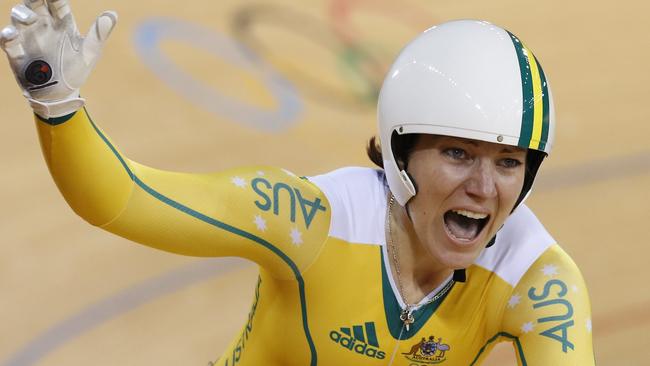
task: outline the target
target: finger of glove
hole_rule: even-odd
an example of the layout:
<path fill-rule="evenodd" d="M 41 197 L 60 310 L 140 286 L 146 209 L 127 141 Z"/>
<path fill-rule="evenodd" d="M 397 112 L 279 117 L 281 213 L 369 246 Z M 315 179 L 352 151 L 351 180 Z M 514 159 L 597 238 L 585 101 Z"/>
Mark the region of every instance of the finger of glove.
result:
<path fill-rule="evenodd" d="M 102 50 L 106 41 L 112 32 L 117 23 L 118 17 L 116 12 L 112 11 L 106 11 L 99 16 L 90 28 L 90 29 L 84 41 L 84 56 L 88 65 L 91 63 L 98 57 Z"/>
<path fill-rule="evenodd" d="M 35 23 L 38 19 L 38 15 L 28 7 L 22 4 L 14 6 L 11 11 L 11 20 L 13 25 L 19 30 L 23 29 L 30 26 Z"/>
<path fill-rule="evenodd" d="M 23 0 L 24 4 L 33 11 L 37 14 L 42 16 L 49 15 L 49 11 L 46 4 L 45 0 Z"/>
<path fill-rule="evenodd" d="M 19 59 L 24 58 L 25 52 L 19 38 L 19 34 L 17 30 L 14 26 L 11 25 L 6 27 L 0 31 L 0 46 L 6 53 L 12 63 Z"/>
<path fill-rule="evenodd" d="M 54 18 L 60 21 L 64 21 L 68 19 L 72 20 L 71 8 L 68 0 L 49 0 L 48 3 L 49 12 L 51 13 Z M 71 18 L 66 18 L 69 14 Z"/>

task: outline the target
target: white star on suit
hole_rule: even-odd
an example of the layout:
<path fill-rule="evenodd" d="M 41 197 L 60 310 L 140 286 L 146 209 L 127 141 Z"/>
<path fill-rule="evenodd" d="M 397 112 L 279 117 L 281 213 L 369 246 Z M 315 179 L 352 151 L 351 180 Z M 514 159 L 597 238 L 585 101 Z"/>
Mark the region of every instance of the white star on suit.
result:
<path fill-rule="evenodd" d="M 528 323 L 524 323 L 521 328 L 522 332 L 527 333 L 531 332 L 532 331 L 534 327 L 532 322 L 526 322 Z"/>
<path fill-rule="evenodd" d="M 299 246 L 303 243 L 302 236 L 301 238 L 302 234 L 297 228 L 292 228 L 290 235 L 292 242 L 293 245 Z"/>
<path fill-rule="evenodd" d="M 265 232 L 267 228 L 267 226 L 266 222 L 260 215 L 256 215 L 253 222 L 254 222 L 258 230 Z"/>
<path fill-rule="evenodd" d="M 552 264 L 548 264 L 543 267 L 541 271 L 545 274 L 544 275 L 551 277 L 558 274 L 558 267 Z"/>
<path fill-rule="evenodd" d="M 236 176 L 231 179 L 231 181 L 234 185 L 238 187 L 243 188 L 246 186 L 246 180 L 240 177 Z"/>
<path fill-rule="evenodd" d="M 509 300 L 508 302 L 508 306 L 509 308 L 513 308 L 520 303 L 521 299 L 521 295 L 517 294 L 513 294 Z"/>

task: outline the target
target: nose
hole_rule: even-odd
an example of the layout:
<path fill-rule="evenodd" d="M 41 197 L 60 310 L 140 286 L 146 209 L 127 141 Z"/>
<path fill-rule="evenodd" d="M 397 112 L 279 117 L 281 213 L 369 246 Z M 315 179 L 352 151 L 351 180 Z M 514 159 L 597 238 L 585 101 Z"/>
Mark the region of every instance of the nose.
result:
<path fill-rule="evenodd" d="M 481 199 L 493 198 L 496 197 L 497 193 L 495 178 L 496 173 L 495 168 L 488 159 L 479 159 L 473 168 L 471 174 L 466 183 L 466 192 L 471 196 Z"/>

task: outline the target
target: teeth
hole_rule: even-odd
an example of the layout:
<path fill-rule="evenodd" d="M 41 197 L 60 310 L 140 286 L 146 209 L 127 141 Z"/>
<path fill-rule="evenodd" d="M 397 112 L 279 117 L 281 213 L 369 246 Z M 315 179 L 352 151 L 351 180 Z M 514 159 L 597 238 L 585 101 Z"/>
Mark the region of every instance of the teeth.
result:
<path fill-rule="evenodd" d="M 483 213 L 479 213 L 463 210 L 453 210 L 453 212 L 455 212 L 457 214 L 468 217 L 474 219 L 484 219 L 489 216 L 488 215 Z"/>

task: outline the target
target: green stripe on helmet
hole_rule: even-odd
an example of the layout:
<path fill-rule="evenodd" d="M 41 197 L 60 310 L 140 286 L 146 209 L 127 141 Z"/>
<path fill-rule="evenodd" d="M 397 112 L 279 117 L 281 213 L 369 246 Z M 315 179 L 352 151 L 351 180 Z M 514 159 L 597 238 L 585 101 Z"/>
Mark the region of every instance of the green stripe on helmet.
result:
<path fill-rule="evenodd" d="M 508 32 L 515 48 L 520 67 L 522 86 L 522 118 L 520 134 L 518 145 L 523 148 L 528 148 L 529 146 L 533 131 L 534 113 L 534 98 L 532 77 L 529 63 L 529 59 L 525 53 L 523 45 L 519 39 L 514 35 L 512 33 Z"/>

